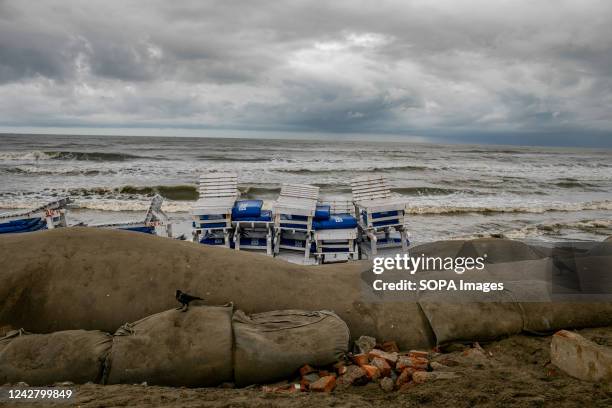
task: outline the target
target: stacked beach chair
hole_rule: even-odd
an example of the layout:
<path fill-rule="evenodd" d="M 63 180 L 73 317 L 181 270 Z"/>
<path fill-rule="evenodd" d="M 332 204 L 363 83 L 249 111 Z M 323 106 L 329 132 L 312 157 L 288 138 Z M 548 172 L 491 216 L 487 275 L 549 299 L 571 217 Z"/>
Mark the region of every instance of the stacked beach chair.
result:
<path fill-rule="evenodd" d="M 214 173 L 212 172 L 201 175 L 199 181 L 199 199 L 193 207 L 192 212 L 193 240 L 200 243 L 210 245 L 222 245 L 229 248 L 231 244 L 232 232 L 233 228 L 232 223 L 232 210 L 239 195 L 237 184 L 237 173 Z"/>
<path fill-rule="evenodd" d="M 273 254 L 272 244 L 274 223 L 271 210 L 263 210 L 263 200 L 237 200 L 232 209 L 233 243 L 236 250 L 246 249 L 249 250 L 265 250 L 267 255 L 272 256 Z"/>
<path fill-rule="evenodd" d="M 15 213 L 5 214 L 0 215 L 0 234 L 11 233 L 19 233 L 30 232 L 67 226 L 65 214 L 67 206 L 70 202 L 69 198 L 62 198 L 46 204 L 33 210 Z"/>
<path fill-rule="evenodd" d="M 358 234 L 358 225 L 356 217 L 353 215 L 354 211 L 354 207 L 350 201 L 334 201 L 327 204 L 321 204 L 317 205 L 313 221 L 314 239 L 316 249 L 315 253 L 318 263 L 338 262 L 359 259 L 357 242 Z"/>
<path fill-rule="evenodd" d="M 162 211 L 163 197 L 157 194 L 153 198 L 146 213 L 144 221 L 132 221 L 102 224 L 91 224 L 86 226 L 90 227 L 112 229 L 117 229 L 148 234 L 154 235 L 158 235 L 158 227 L 160 230 L 160 235 L 170 237 L 172 237 L 171 223 L 170 225 L 167 215 Z"/>
<path fill-rule="evenodd" d="M 379 249 L 386 248 L 401 247 L 403 252 L 407 251 L 409 245 L 405 225 L 405 208 L 407 203 L 404 198 L 393 196 L 386 180 L 383 176 L 365 176 L 354 178 L 351 182 L 353 201 L 358 219 L 359 228 L 364 242 L 369 243 L 369 247 L 365 247 L 370 256 L 375 256 Z"/>
<path fill-rule="evenodd" d="M 271 211 L 262 209 L 263 205 L 263 200 L 239 200 L 240 193 L 238 187 L 236 173 L 211 173 L 204 173 L 200 178 L 200 197 L 192 211 L 194 241 L 208 245 L 220 245 L 233 248 L 237 250 L 245 249 L 250 250 L 264 250 L 268 255 L 272 255 L 273 220 Z"/>
<path fill-rule="evenodd" d="M 281 248 L 294 251 L 303 251 L 305 260 L 309 258 L 312 250 L 311 245 L 313 241 L 313 231 L 312 226 L 317 204 L 319 192 L 319 188 L 315 186 L 298 184 L 282 184 L 281 191 L 279 197 L 274 205 L 274 253 L 278 254 Z"/>

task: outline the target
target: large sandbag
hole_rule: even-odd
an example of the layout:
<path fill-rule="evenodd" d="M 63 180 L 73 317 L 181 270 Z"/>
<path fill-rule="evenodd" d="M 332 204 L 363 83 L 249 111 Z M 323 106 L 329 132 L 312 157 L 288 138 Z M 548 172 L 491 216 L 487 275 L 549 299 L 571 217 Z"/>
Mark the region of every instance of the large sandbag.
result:
<path fill-rule="evenodd" d="M 69 381 L 76 383 L 99 382 L 102 378 L 104 361 L 111 347 L 112 338 L 109 334 L 98 331 L 75 330 L 63 331 L 47 334 L 31 334 L 20 330 L 10 333 L 0 340 L 0 384 L 10 383 L 25 382 L 30 385 L 49 385 L 56 382 Z"/>
<path fill-rule="evenodd" d="M 457 257 L 484 257 L 486 263 L 496 263 L 509 262 L 539 259 L 543 257 L 526 244 L 519 241 L 505 239 L 491 238 L 483 238 L 465 242 L 461 249 L 457 254 Z"/>
<path fill-rule="evenodd" d="M 455 341 L 485 341 L 522 332 L 523 323 L 521 311 L 507 290 L 488 292 L 426 292 L 420 295 L 419 304 L 430 323 L 438 344 L 444 344 Z"/>
<path fill-rule="evenodd" d="M 605 326 L 612 325 L 612 302 L 591 302 L 578 292 L 568 293 L 569 292 L 559 293 L 565 288 L 555 287 L 549 282 L 533 280 L 529 281 L 506 282 L 505 286 L 517 303 L 523 316 L 523 331 L 537 333 L 548 333 L 562 329 Z M 573 296 L 578 298 L 582 296 L 582 301 L 572 300 Z"/>
<path fill-rule="evenodd" d="M 240 311 L 234 313 L 233 326 L 235 339 L 234 368 L 235 381 L 240 386 L 251 384 L 269 383 L 289 377 L 305 364 L 316 366 L 323 366 L 337 362 L 348 350 L 350 334 L 347 325 L 335 314 L 328 311 L 319 311 L 311 312 L 296 310 L 286 310 L 247 315 Z"/>
<path fill-rule="evenodd" d="M 612 302 L 587 303 L 583 302 L 556 302 L 552 303 L 542 302 L 521 302 L 520 305 L 524 315 L 524 331 L 538 333 L 547 333 L 563 329 L 571 329 L 591 327 L 607 326 L 612 325 Z"/>
<path fill-rule="evenodd" d="M 232 379 L 232 329 L 231 325 L 232 307 L 192 306 L 185 312 L 173 309 L 149 316 L 134 323 L 125 325 L 115 333 L 112 350 L 107 360 L 106 384 L 125 383 L 129 384 L 146 382 L 150 384 L 172 386 L 214 386 Z"/>
<path fill-rule="evenodd" d="M 175 307 L 174 290 L 179 289 L 205 297 L 207 304 L 222 304 L 233 301 L 237 308 L 249 313 L 288 309 L 315 310 L 325 309 L 334 311 L 347 323 L 353 336 L 365 334 L 381 339 L 395 339 L 403 349 L 432 346 L 428 323 L 422 314 L 411 312 L 416 306 L 411 302 L 377 303 L 365 302 L 361 296 L 362 271 L 371 269 L 370 261 L 318 266 L 301 266 L 258 254 L 213 247 L 123 231 L 86 228 L 64 228 L 41 232 L 0 236 L 0 258 L 4 262 L 0 274 L 0 325 L 9 324 L 14 327 L 26 327 L 41 333 L 73 328 L 101 329 L 113 332 L 124 323 Z"/>

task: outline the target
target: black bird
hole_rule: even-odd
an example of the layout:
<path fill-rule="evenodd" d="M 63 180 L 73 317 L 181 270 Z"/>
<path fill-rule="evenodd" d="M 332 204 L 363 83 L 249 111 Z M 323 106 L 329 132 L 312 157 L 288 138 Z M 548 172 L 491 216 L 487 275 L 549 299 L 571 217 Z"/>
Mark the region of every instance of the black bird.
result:
<path fill-rule="evenodd" d="M 183 305 L 175 310 L 180 310 L 183 312 L 187 311 L 189 306 L 189 303 L 194 300 L 203 300 L 202 298 L 195 296 L 190 295 L 181 291 L 177 289 L 175 295 L 176 300 Z"/>

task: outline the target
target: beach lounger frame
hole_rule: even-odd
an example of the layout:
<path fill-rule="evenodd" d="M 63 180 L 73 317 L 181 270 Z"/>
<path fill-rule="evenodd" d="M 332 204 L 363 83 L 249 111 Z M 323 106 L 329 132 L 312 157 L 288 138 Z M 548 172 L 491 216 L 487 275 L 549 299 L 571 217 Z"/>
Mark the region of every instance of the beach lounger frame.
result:
<path fill-rule="evenodd" d="M 234 249 L 238 251 L 242 249 L 253 250 L 265 250 L 268 256 L 273 256 L 273 251 L 274 221 L 248 221 L 232 220 L 232 224 L 234 228 L 234 233 L 233 237 L 234 243 Z M 248 238 L 254 238 L 252 243 L 245 244 L 241 242 L 244 237 L 248 242 Z M 265 238 L 266 245 L 262 245 L 258 243 L 260 238 Z"/>
<path fill-rule="evenodd" d="M 362 238 L 370 242 L 370 252 L 373 257 L 377 254 L 378 249 L 396 247 L 401 246 L 403 252 L 408 250 L 408 240 L 405 225 L 405 210 L 407 202 L 404 198 L 394 196 L 391 192 L 385 177 L 376 175 L 354 178 L 351 182 L 353 201 Z M 399 245 L 392 239 L 391 233 L 395 231 L 399 232 L 401 241 Z M 379 235 L 384 235 L 384 239 L 380 240 Z M 392 213 L 387 215 L 383 213 Z"/>
<path fill-rule="evenodd" d="M 148 233 L 152 230 L 157 236 L 157 228 L 161 227 L 164 232 L 163 236 L 172 237 L 172 227 L 167 216 L 162 209 L 163 197 L 157 193 L 152 199 L 144 219 L 143 221 L 132 221 L 101 224 L 93 224 L 87 225 L 88 227 L 125 230 L 137 232 L 144 232 Z"/>
<path fill-rule="evenodd" d="M 231 216 L 232 209 L 236 200 L 239 196 L 239 192 L 237 184 L 237 173 L 231 172 L 209 172 L 201 175 L 199 179 L 199 199 L 192 208 L 193 232 L 193 238 L 194 242 L 200 242 L 200 238 L 206 234 L 222 234 L 224 245 L 229 248 L 231 243 L 230 239 L 233 231 Z"/>
<path fill-rule="evenodd" d="M 273 207 L 274 215 L 274 254 L 278 254 L 281 249 L 304 251 L 304 256 L 306 260 L 310 257 L 311 245 L 313 237 L 312 224 L 319 193 L 319 187 L 302 184 L 283 184 L 278 198 Z M 299 245 L 287 245 L 282 243 L 282 238 L 284 233 L 290 233 L 295 240 L 301 242 L 303 237 L 303 246 Z M 292 219 L 285 219 L 282 217 L 292 217 Z M 293 219 L 296 215 L 300 219 Z"/>
<path fill-rule="evenodd" d="M 6 223 L 10 223 L 11 221 L 36 219 L 40 219 L 42 224 L 42 220 L 44 220 L 44 225 L 41 225 L 39 229 L 52 229 L 67 226 L 66 215 L 66 206 L 72 202 L 67 196 L 63 198 L 60 198 L 45 204 L 34 209 L 15 213 L 0 214 L 0 224 Z"/>
<path fill-rule="evenodd" d="M 315 246 L 316 250 L 314 254 L 318 263 L 339 262 L 359 259 L 358 242 L 357 244 L 358 234 L 358 227 L 353 228 L 314 230 L 314 236 Z M 355 208 L 351 201 L 331 201 L 324 203 L 330 205 L 330 214 L 349 214 L 355 216 Z"/>

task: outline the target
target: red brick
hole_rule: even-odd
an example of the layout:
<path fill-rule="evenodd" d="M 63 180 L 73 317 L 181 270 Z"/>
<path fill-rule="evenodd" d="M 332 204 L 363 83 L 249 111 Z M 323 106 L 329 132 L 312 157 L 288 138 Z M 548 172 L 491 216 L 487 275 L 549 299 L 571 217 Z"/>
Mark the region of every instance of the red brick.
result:
<path fill-rule="evenodd" d="M 369 363 L 368 355 L 364 354 L 357 354 L 353 356 L 353 362 L 359 366 L 362 366 Z"/>
<path fill-rule="evenodd" d="M 361 367 L 354 365 L 346 367 L 346 373 L 339 378 L 337 382 L 348 385 L 352 384 L 356 381 L 366 376 L 366 371 Z"/>
<path fill-rule="evenodd" d="M 427 370 L 428 366 L 428 361 L 427 359 L 405 356 L 399 356 L 396 366 L 396 370 L 401 372 L 408 367 L 414 368 L 416 370 Z"/>
<path fill-rule="evenodd" d="M 308 365 L 304 365 L 304 366 L 300 368 L 299 373 L 300 371 L 300 376 L 302 377 L 308 374 L 315 372 L 316 370 L 312 367 Z"/>
<path fill-rule="evenodd" d="M 335 388 L 336 384 L 336 380 L 334 376 L 325 376 L 310 385 L 310 390 L 314 392 L 331 392 Z"/>
<path fill-rule="evenodd" d="M 398 353 L 392 352 L 393 353 L 388 353 L 384 351 L 376 349 L 374 349 L 367 354 L 371 361 L 373 358 L 378 357 L 385 359 L 390 365 L 395 365 L 396 362 L 398 358 Z"/>
<path fill-rule="evenodd" d="M 366 364 L 361 367 L 366 373 L 367 377 L 372 380 L 377 380 L 380 376 L 380 372 L 378 368 L 372 365 L 370 365 Z"/>
<path fill-rule="evenodd" d="M 380 373 L 382 377 L 386 377 L 390 376 L 391 372 L 391 367 L 388 362 L 384 359 L 379 357 L 374 357 L 371 362 L 371 365 L 374 366 L 379 369 Z"/>
<path fill-rule="evenodd" d="M 409 357 L 418 358 L 422 358 L 426 359 L 429 357 L 429 353 L 427 351 L 411 350 L 410 350 L 408 354 Z"/>
<path fill-rule="evenodd" d="M 382 350 L 389 353 L 396 352 L 396 353 L 399 352 L 399 349 L 395 341 L 385 341 L 381 346 Z"/>
<path fill-rule="evenodd" d="M 405 368 L 398 377 L 396 381 L 396 387 L 400 388 L 403 385 L 411 381 L 412 377 L 412 374 L 416 371 L 412 368 Z"/>

